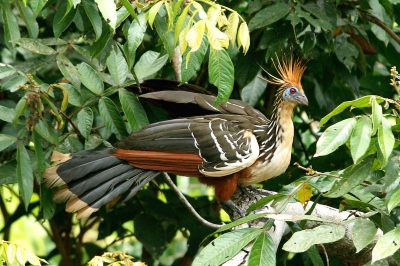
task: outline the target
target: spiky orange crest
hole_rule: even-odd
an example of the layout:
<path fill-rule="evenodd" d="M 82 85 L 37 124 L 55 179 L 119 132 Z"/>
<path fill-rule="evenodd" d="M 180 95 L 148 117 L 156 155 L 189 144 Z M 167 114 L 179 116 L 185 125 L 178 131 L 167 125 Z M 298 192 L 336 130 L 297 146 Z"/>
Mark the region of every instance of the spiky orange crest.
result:
<path fill-rule="evenodd" d="M 302 76 L 306 69 L 306 66 L 302 63 L 301 59 L 293 60 L 293 56 L 291 54 L 290 59 L 283 58 L 281 61 L 277 56 L 277 63 L 273 60 L 272 60 L 275 67 L 280 77 L 280 78 L 273 75 L 266 71 L 266 73 L 270 76 L 271 80 L 269 79 L 264 79 L 269 83 L 281 86 L 281 88 L 286 88 L 290 86 L 294 86 L 298 88 L 302 92 L 304 92 L 301 85 L 301 80 Z"/>

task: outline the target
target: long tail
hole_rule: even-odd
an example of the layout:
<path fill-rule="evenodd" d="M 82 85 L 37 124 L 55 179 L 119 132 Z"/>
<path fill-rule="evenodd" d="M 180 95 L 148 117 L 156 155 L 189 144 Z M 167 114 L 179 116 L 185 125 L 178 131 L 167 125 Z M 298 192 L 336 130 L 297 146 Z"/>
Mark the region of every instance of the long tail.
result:
<path fill-rule="evenodd" d="M 57 202 L 67 202 L 66 211 L 71 212 L 77 212 L 77 218 L 84 218 L 89 216 L 96 211 L 102 206 L 120 197 L 125 201 L 129 199 L 137 193 L 143 186 L 154 178 L 159 172 L 153 171 L 145 170 L 131 166 L 126 162 L 116 158 L 110 153 L 111 149 L 104 149 L 100 150 L 90 150 L 69 154 L 63 154 L 56 151 L 52 157 L 52 161 L 60 162 L 53 167 L 47 168 L 43 175 L 45 182 L 48 187 L 60 187 L 54 195 L 53 199 Z"/>

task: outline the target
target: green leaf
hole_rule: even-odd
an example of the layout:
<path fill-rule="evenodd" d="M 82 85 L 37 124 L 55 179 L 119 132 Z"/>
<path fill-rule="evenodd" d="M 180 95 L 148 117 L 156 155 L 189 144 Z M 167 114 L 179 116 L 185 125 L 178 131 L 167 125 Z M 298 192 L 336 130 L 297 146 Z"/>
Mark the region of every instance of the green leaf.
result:
<path fill-rule="evenodd" d="M 19 90 L 21 85 L 25 85 L 27 83 L 28 79 L 26 76 L 19 75 L 10 79 L 5 83 L 3 84 L 2 89 L 3 90 L 7 90 L 11 92 L 15 92 L 15 91 Z"/>
<path fill-rule="evenodd" d="M 368 176 L 373 165 L 373 160 L 369 158 L 355 165 L 353 165 L 347 168 L 346 169 L 341 176 L 341 179 L 336 183 L 334 185 L 330 191 L 326 194 L 324 196 L 333 198 L 342 196 L 350 191 L 355 187 L 365 180 Z"/>
<path fill-rule="evenodd" d="M 84 62 L 82 62 L 77 66 L 79 78 L 83 85 L 85 85 L 89 90 L 98 95 L 103 93 L 104 89 L 104 85 L 102 80 L 100 74 L 91 67 L 91 66 Z"/>
<path fill-rule="evenodd" d="M 260 71 L 257 76 L 254 77 L 254 79 L 242 89 L 241 93 L 241 97 L 244 102 L 248 103 L 253 106 L 255 106 L 258 102 L 259 101 L 261 96 L 265 91 L 267 87 L 267 83 L 261 79 L 258 75 L 262 75 Z"/>
<path fill-rule="evenodd" d="M 100 14 L 99 16 L 99 11 L 95 3 L 90 1 L 83 1 L 82 4 L 86 14 L 88 17 L 90 21 L 96 36 L 95 41 L 97 41 L 100 37 L 102 33 L 102 22 Z"/>
<path fill-rule="evenodd" d="M 119 97 L 121 104 L 123 110 L 130 126 L 131 126 L 132 130 L 135 131 L 141 129 L 141 128 L 149 123 L 146 113 L 144 109 L 135 95 L 123 88 L 119 90 Z"/>
<path fill-rule="evenodd" d="M 164 66 L 168 59 L 168 55 L 164 55 L 160 57 L 160 53 L 159 53 L 152 51 L 147 51 L 147 52 L 143 54 L 136 64 L 134 68 L 134 71 L 138 79 L 141 80 L 154 74 L 157 72 Z"/>
<path fill-rule="evenodd" d="M 105 27 L 103 27 L 103 31 L 102 34 L 98 40 L 94 42 L 92 46 L 91 45 L 90 55 L 94 58 L 101 54 L 105 49 L 106 47 L 111 46 L 112 41 L 113 43 L 113 39 L 112 37 L 114 34 L 113 29 L 109 26 Z M 74 48 L 77 47 L 75 44 Z M 88 56 L 87 59 L 89 59 Z"/>
<path fill-rule="evenodd" d="M 337 241 L 341 239 L 345 236 L 345 228 L 340 225 L 330 224 L 328 225 L 323 225 L 316 227 L 312 229 L 308 229 L 297 232 L 295 232 L 291 238 L 283 245 L 283 250 L 298 253 L 303 252 L 309 249 L 313 245 L 320 244 L 329 243 Z"/>
<path fill-rule="evenodd" d="M 350 107 L 355 108 L 360 108 L 371 107 L 372 103 L 372 99 L 374 99 L 379 103 L 384 102 L 385 98 L 379 96 L 373 95 L 368 95 L 352 101 L 347 101 L 342 103 L 327 115 L 320 120 L 320 125 L 321 127 L 326 123 L 328 122 L 330 118 L 342 112 L 346 109 Z"/>
<path fill-rule="evenodd" d="M 175 26 L 174 37 L 174 44 L 176 44 L 179 38 L 179 34 L 180 34 L 186 21 L 188 12 L 190 7 L 190 4 L 188 4 L 183 10 L 180 15 L 177 21 Z"/>
<path fill-rule="evenodd" d="M 76 106 L 82 106 L 82 97 L 80 91 L 70 84 L 62 83 L 59 84 L 64 87 L 68 94 L 68 102 L 73 105 Z"/>
<path fill-rule="evenodd" d="M 63 32 L 67 29 L 72 22 L 75 16 L 76 12 L 77 9 L 73 9 L 68 12 L 67 14 L 68 4 L 67 6 L 67 1 L 63 1 L 59 6 L 54 16 L 53 23 L 53 32 L 55 36 L 55 38 L 59 38 Z"/>
<path fill-rule="evenodd" d="M 79 112 L 77 116 L 78 122 L 77 126 L 82 135 L 87 140 L 91 132 L 93 121 L 94 118 L 92 109 L 88 107 L 85 107 Z"/>
<path fill-rule="evenodd" d="M 36 158 L 37 165 L 38 169 L 37 170 L 38 174 L 37 176 L 37 180 L 39 183 L 43 180 L 41 180 L 42 174 L 45 170 L 47 165 L 46 164 L 46 160 L 43 152 L 42 141 L 41 136 L 35 131 L 33 131 L 33 136 L 34 146 Z"/>
<path fill-rule="evenodd" d="M 259 28 L 264 28 L 264 27 L 273 23 L 285 17 L 289 12 L 292 8 L 290 5 L 281 2 L 277 2 L 277 3 L 271 6 L 265 8 L 256 13 L 256 15 L 251 19 L 249 23 L 249 27 L 250 31 L 252 31 Z"/>
<path fill-rule="evenodd" d="M 34 17 L 36 18 L 39 14 L 42 9 L 45 5 L 47 1 L 48 0 L 32 0 L 28 2 L 32 10 Z"/>
<path fill-rule="evenodd" d="M 378 128 L 378 142 L 380 150 L 382 153 L 384 159 L 385 165 L 389 159 L 390 156 L 393 150 L 395 142 L 395 139 L 392 131 L 390 122 L 384 117 L 382 117 L 382 123 Z"/>
<path fill-rule="evenodd" d="M 400 204 L 400 188 L 391 195 L 387 205 L 388 211 L 389 213 Z"/>
<path fill-rule="evenodd" d="M 15 43 L 20 45 L 21 47 L 34 53 L 46 55 L 50 55 L 58 53 L 55 50 L 44 44 L 39 40 L 35 40 L 28 38 L 21 38 L 13 41 Z"/>
<path fill-rule="evenodd" d="M 15 127 L 17 126 L 19 117 L 22 115 L 26 108 L 27 104 L 27 97 L 26 95 L 20 99 L 17 104 L 15 108 L 14 116 L 13 119 L 13 123 Z"/>
<path fill-rule="evenodd" d="M 146 18 L 151 28 L 153 28 L 153 24 L 156 16 L 157 14 L 164 2 L 163 1 L 159 1 L 151 7 L 149 11 L 147 11 L 146 16 Z"/>
<path fill-rule="evenodd" d="M 1 151 L 14 144 L 17 140 L 17 138 L 16 137 L 4 134 L 0 134 L 0 151 Z"/>
<path fill-rule="evenodd" d="M 249 213 L 260 208 L 265 207 L 263 206 L 274 200 L 277 199 L 285 198 L 286 196 L 287 195 L 278 194 L 274 194 L 262 198 L 256 202 L 250 205 L 248 209 L 247 208 L 247 213 Z"/>
<path fill-rule="evenodd" d="M 249 260 L 248 265 L 252 265 L 275 266 L 276 264 L 276 260 L 275 247 L 274 242 L 268 233 L 269 232 L 263 231 L 261 235 L 258 236 L 253 245 L 249 255 Z"/>
<path fill-rule="evenodd" d="M 58 145 L 59 144 L 58 141 L 59 141 L 57 132 L 55 131 L 53 127 L 49 126 L 49 124 L 43 120 L 39 120 L 39 122 L 35 124 L 34 130 L 43 138 L 50 143 L 54 145 Z"/>
<path fill-rule="evenodd" d="M 372 127 L 372 123 L 370 118 L 368 117 L 363 117 L 359 119 L 358 119 L 350 138 L 350 149 L 353 160 L 354 163 L 358 163 L 357 162 L 365 153 L 368 149 L 371 139 Z"/>
<path fill-rule="evenodd" d="M 64 76 L 73 86 L 79 90 L 81 85 L 81 82 L 78 76 L 78 72 L 76 68 L 70 61 L 68 58 L 61 54 L 58 54 L 56 58 L 58 67 L 61 72 Z"/>
<path fill-rule="evenodd" d="M 318 3 L 311 2 L 307 2 L 306 4 L 300 6 L 319 19 L 317 22 L 322 28 L 329 30 L 332 30 L 337 27 L 335 7 L 330 4 L 332 3 L 326 3 L 328 4 L 318 2 Z M 328 16 L 329 12 L 332 12 L 331 16 Z"/>
<path fill-rule="evenodd" d="M 208 67 L 209 75 L 209 79 L 210 83 L 214 84 L 218 89 L 218 95 L 216 101 L 216 105 L 222 102 L 226 102 L 229 98 L 233 88 L 234 76 L 234 69 L 233 64 L 226 50 L 211 50 L 209 58 L 209 69 Z"/>
<path fill-rule="evenodd" d="M 16 174 L 16 170 L 17 164 L 15 159 L 12 160 L 7 162 L 0 165 L 0 185 L 7 184 L 11 184 L 16 183 L 18 182 Z"/>
<path fill-rule="evenodd" d="M 194 52 L 192 52 L 188 50 L 187 49 L 182 57 L 183 58 L 187 58 L 188 53 L 189 53 L 191 54 L 190 59 L 185 63 L 187 64 L 183 63 L 181 65 L 181 73 L 182 71 L 181 78 L 181 84 L 182 84 L 188 81 L 195 75 L 197 71 L 201 66 L 204 60 L 204 58 L 208 49 L 208 42 L 207 38 L 203 35 L 203 40 L 201 45 L 199 49 Z"/>
<path fill-rule="evenodd" d="M 110 54 L 107 59 L 107 66 L 112 78 L 117 85 L 120 85 L 125 81 L 128 74 L 128 65 L 119 49 L 116 49 L 116 51 L 114 50 L 111 51 Z"/>
<path fill-rule="evenodd" d="M 317 28 L 330 29 L 332 29 L 332 25 L 327 21 L 323 19 L 315 19 L 306 12 L 305 12 L 301 9 L 299 5 L 297 5 L 295 6 L 296 14 L 299 16 L 304 18 L 312 25 Z M 302 7 L 304 7 L 303 5 Z"/>
<path fill-rule="evenodd" d="M 264 231 L 257 228 L 245 228 L 226 233 L 209 243 L 198 255 L 193 262 L 192 266 L 216 265 L 220 265 L 231 258 L 235 255 L 245 246 L 251 241 L 258 237 Z"/>
<path fill-rule="evenodd" d="M 174 52 L 175 47 L 174 40 L 174 31 L 170 31 L 168 30 L 168 26 L 165 20 L 159 16 L 157 16 L 154 23 L 157 33 L 159 36 L 163 44 L 165 49 L 169 55 L 169 59 L 172 59 Z"/>
<path fill-rule="evenodd" d="M 102 118 L 107 128 L 116 135 L 118 139 L 122 139 L 126 137 L 127 135 L 126 128 L 119 111 L 118 109 L 112 100 L 106 97 L 102 97 L 99 102 L 99 111 Z"/>
<path fill-rule="evenodd" d="M 387 233 L 380 238 L 377 242 L 377 243 L 372 252 L 372 263 L 379 260 L 390 256 L 394 254 L 400 247 L 400 227 L 398 227 L 393 230 Z"/>
<path fill-rule="evenodd" d="M 28 208 L 33 191 L 33 182 L 34 180 L 32 168 L 29 155 L 24 145 L 23 146 L 23 141 L 19 141 L 17 149 L 17 176 L 20 194 L 25 206 L 25 211 Z"/>
<path fill-rule="evenodd" d="M 17 18 L 14 15 L 8 3 L 6 5 L 6 3 L 2 5 L 2 21 L 4 25 L 4 37 L 5 43 L 8 48 L 13 56 L 14 58 L 16 55 L 16 49 L 15 44 L 10 41 L 12 41 L 20 38 L 21 37 L 19 29 L 18 24 Z"/>
<path fill-rule="evenodd" d="M 7 107 L 3 106 L 0 105 L 0 120 L 10 123 L 12 123 L 14 116 L 15 116 L 14 111 L 14 110 Z"/>
<path fill-rule="evenodd" d="M 1 63 L 0 64 L 0 79 L 2 79 L 10 76 L 16 73 L 16 69 L 13 67 L 9 65 L 5 65 Z"/>
<path fill-rule="evenodd" d="M 16 3 L 19 13 L 20 17 L 22 18 L 25 23 L 25 27 L 26 26 L 30 37 L 34 39 L 38 38 L 39 28 L 38 24 L 36 21 L 33 13 L 31 9 L 27 5 L 22 3 L 21 1 L 17 1 Z"/>
<path fill-rule="evenodd" d="M 360 252 L 360 251 L 373 241 L 374 238 L 377 231 L 377 229 L 374 223 L 368 219 L 366 219 L 360 218 L 362 219 L 357 219 L 352 228 L 351 235 L 352 233 L 352 239 L 356 248 L 356 253 Z"/>
<path fill-rule="evenodd" d="M 335 39 L 335 47 L 334 47 L 337 58 L 346 66 L 350 73 L 356 62 L 355 59 L 357 58 L 359 53 L 358 52 L 357 48 L 347 40 L 348 34 L 342 33 L 338 35 L 337 35 Z"/>
<path fill-rule="evenodd" d="M 97 4 L 100 11 L 105 21 L 107 21 L 113 30 L 115 30 L 117 19 L 117 11 L 116 5 L 114 1 L 106 0 L 94 0 Z"/>
<path fill-rule="evenodd" d="M 125 56 L 127 59 L 129 67 L 129 69 L 131 69 L 135 61 L 135 57 L 136 51 L 140 44 L 142 43 L 147 26 L 145 19 L 145 15 L 143 13 L 138 16 L 138 21 L 134 20 L 130 25 L 127 33 L 126 40 L 127 40 L 125 44 L 124 45 L 124 50 Z"/>
<path fill-rule="evenodd" d="M 344 120 L 329 127 L 325 131 L 318 140 L 317 145 L 317 150 L 314 157 L 323 156 L 331 153 L 336 150 L 339 146 L 343 145 L 348 139 L 356 123 L 356 118 L 350 118 Z"/>
<path fill-rule="evenodd" d="M 375 97 L 372 97 L 371 100 L 372 110 L 372 114 L 373 130 L 372 135 L 375 135 L 378 129 L 382 122 L 382 106 L 376 101 Z"/>
<path fill-rule="evenodd" d="M 136 13 L 134 8 L 132 6 L 133 2 L 132 4 L 128 1 L 130 0 L 121 0 L 121 1 L 123 5 L 132 17 L 137 21 L 139 20 L 139 19 Z M 122 8 L 121 8 L 116 12 L 118 13 Z M 117 28 L 119 25 L 119 23 L 117 23 Z"/>

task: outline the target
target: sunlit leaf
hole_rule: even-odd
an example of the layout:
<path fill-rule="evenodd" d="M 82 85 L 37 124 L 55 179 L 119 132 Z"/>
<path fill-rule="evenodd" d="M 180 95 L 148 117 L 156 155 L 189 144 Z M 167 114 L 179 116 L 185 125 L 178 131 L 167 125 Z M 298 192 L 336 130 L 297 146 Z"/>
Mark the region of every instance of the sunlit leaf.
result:
<path fill-rule="evenodd" d="M 268 233 L 269 232 L 264 231 L 261 235 L 258 236 L 253 245 L 249 255 L 249 260 L 248 264 L 251 265 L 275 266 L 276 262 L 275 245 L 273 240 Z"/>
<path fill-rule="evenodd" d="M 111 27 L 113 29 L 115 29 L 116 24 L 117 20 L 117 16 L 116 5 L 114 1 L 106 0 L 94 0 L 97 4 L 100 11 L 103 17 L 108 23 Z"/>
<path fill-rule="evenodd" d="M 228 260 L 238 253 L 240 250 L 250 242 L 262 234 L 263 230 L 256 228 L 245 228 L 226 233 L 209 243 L 197 256 L 193 262 L 192 266 L 217 265 L 219 265 Z"/>
<path fill-rule="evenodd" d="M 155 18 L 161 7 L 164 3 L 163 1 L 159 1 L 152 6 L 148 12 L 147 10 L 146 17 L 148 22 L 151 28 L 153 27 L 153 25 Z"/>
<path fill-rule="evenodd" d="M 19 13 L 21 17 L 24 21 L 28 31 L 31 38 L 35 39 L 38 37 L 39 29 L 38 23 L 36 21 L 33 13 L 29 6 L 28 6 L 20 1 L 16 1 L 16 3 Z"/>
<path fill-rule="evenodd" d="M 196 74 L 197 70 L 199 70 L 204 60 L 204 58 L 208 49 L 208 42 L 207 38 L 203 35 L 203 41 L 200 47 L 197 51 L 193 52 L 188 51 L 188 50 L 183 54 L 182 58 L 186 58 L 187 54 L 190 53 L 191 55 L 190 59 L 186 62 L 181 64 L 181 83 L 184 83 L 188 81 Z"/>
<path fill-rule="evenodd" d="M 374 262 L 392 255 L 393 254 L 400 248 L 400 227 L 398 227 L 393 230 L 387 233 L 380 238 L 379 239 L 377 243 L 372 252 L 372 263 L 375 263 Z"/>
<path fill-rule="evenodd" d="M 28 78 L 27 77 L 22 75 L 18 75 L 18 76 L 12 78 L 5 82 L 1 88 L 1 89 L 5 91 L 7 90 L 11 92 L 14 92 L 20 89 L 21 88 L 20 86 L 24 85 L 28 82 Z"/>
<path fill-rule="evenodd" d="M 226 48 L 226 50 L 229 46 L 229 39 L 227 35 L 215 27 L 210 21 L 206 21 L 206 30 L 209 43 L 212 48 L 216 50 L 221 50 L 222 48 Z"/>
<path fill-rule="evenodd" d="M 237 33 L 239 24 L 239 16 L 237 12 L 233 12 L 229 15 L 228 19 L 228 23 L 229 23 L 225 31 L 225 32 L 234 46 L 235 46 Z"/>
<path fill-rule="evenodd" d="M 323 225 L 316 227 L 312 229 L 308 229 L 297 232 L 295 232 L 291 238 L 284 244 L 283 249 L 284 250 L 297 253 L 303 252 L 309 249 L 312 245 L 335 242 L 343 238 L 345 234 L 345 228 L 340 225 L 330 224 L 328 225 Z"/>
<path fill-rule="evenodd" d="M 134 71 L 138 79 L 141 80 L 156 73 L 158 71 L 164 66 L 168 59 L 168 55 L 166 54 L 160 57 L 160 54 L 156 52 L 152 51 L 147 51 L 147 52 L 143 54 L 136 64 L 135 63 Z"/>
<path fill-rule="evenodd" d="M 206 21 L 205 20 L 201 20 L 197 22 L 189 29 L 189 30 L 186 35 L 185 38 L 187 42 L 189 47 L 190 47 L 192 52 L 198 50 L 201 45 L 203 37 L 203 35 L 205 31 L 205 25 Z"/>
<path fill-rule="evenodd" d="M 365 154 L 365 153 L 368 149 L 371 139 L 372 127 L 372 123 L 370 118 L 368 117 L 363 117 L 359 119 L 358 119 L 350 138 L 350 149 L 354 164 L 355 163 Z"/>
<path fill-rule="evenodd" d="M 378 104 L 375 97 L 373 97 L 371 98 L 372 112 L 372 116 L 373 130 L 372 135 L 375 135 L 377 131 L 379 126 L 381 125 L 382 119 L 382 106 Z"/>
<path fill-rule="evenodd" d="M 359 252 L 369 244 L 373 241 L 374 238 L 377 231 L 377 229 L 374 223 L 368 219 L 357 219 L 353 226 L 352 227 L 352 239 L 356 248 L 356 252 L 358 253 Z"/>
<path fill-rule="evenodd" d="M 297 197 L 300 203 L 303 205 L 311 199 L 312 193 L 312 186 L 309 184 L 305 182 L 306 183 L 303 183 L 301 187 L 296 194 Z"/>
<path fill-rule="evenodd" d="M 50 55 L 58 53 L 55 50 L 48 46 L 44 44 L 39 40 L 36 40 L 28 38 L 22 38 L 12 41 L 18 44 L 25 49 L 26 49 L 34 53 L 46 55 Z"/>
<path fill-rule="evenodd" d="M 243 53 L 246 54 L 250 46 L 250 39 L 249 30 L 247 24 L 244 22 L 242 22 L 240 26 L 237 34 L 237 38 L 238 48 L 243 47 Z"/>
<path fill-rule="evenodd" d="M 390 122 L 384 117 L 382 117 L 382 123 L 378 128 L 378 142 L 380 150 L 382 153 L 385 163 L 386 164 L 393 150 L 395 142 L 395 139 L 392 131 Z"/>
<path fill-rule="evenodd" d="M 174 43 L 175 45 L 178 40 L 182 29 L 185 24 L 186 18 L 187 20 L 187 16 L 190 6 L 190 4 L 188 4 L 183 10 L 180 15 L 177 21 L 175 26 L 174 37 Z"/>
<path fill-rule="evenodd" d="M 388 211 L 389 213 L 400 204 L 400 187 L 398 190 L 393 193 L 390 197 L 387 205 Z"/>
<path fill-rule="evenodd" d="M 356 118 L 350 118 L 344 120 L 329 127 L 325 131 L 318 140 L 317 145 L 317 150 L 314 157 L 323 156 L 331 153 L 336 150 L 339 146 L 343 145 L 348 139 L 356 123 Z"/>

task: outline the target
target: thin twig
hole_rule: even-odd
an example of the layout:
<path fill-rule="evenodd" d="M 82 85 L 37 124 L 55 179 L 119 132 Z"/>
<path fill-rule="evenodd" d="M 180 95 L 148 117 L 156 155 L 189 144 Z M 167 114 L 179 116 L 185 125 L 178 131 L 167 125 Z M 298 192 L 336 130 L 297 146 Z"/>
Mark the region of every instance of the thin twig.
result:
<path fill-rule="evenodd" d="M 164 172 L 164 176 L 171 189 L 173 189 L 176 193 L 181 201 L 190 212 L 204 225 L 210 228 L 214 229 L 218 229 L 224 225 L 215 224 L 208 221 L 201 217 L 191 205 L 180 190 L 178 189 L 168 174 Z"/>
<path fill-rule="evenodd" d="M 322 248 L 323 249 L 326 260 L 327 266 L 331 265 L 330 264 L 329 261 L 329 257 L 325 248 L 323 244 L 320 244 L 320 245 Z"/>
<path fill-rule="evenodd" d="M 387 32 L 399 45 L 400 43 L 400 37 L 393 31 L 383 22 L 377 18 L 360 10 L 359 11 L 360 15 L 364 18 L 373 23 L 377 25 Z"/>

